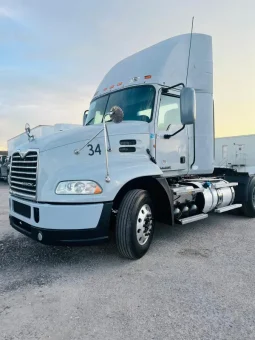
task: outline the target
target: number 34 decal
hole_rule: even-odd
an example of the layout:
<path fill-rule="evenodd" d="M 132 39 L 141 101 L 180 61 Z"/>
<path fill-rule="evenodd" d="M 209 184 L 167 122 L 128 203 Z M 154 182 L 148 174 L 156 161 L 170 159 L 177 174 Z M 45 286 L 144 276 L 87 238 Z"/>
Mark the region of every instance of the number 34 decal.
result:
<path fill-rule="evenodd" d="M 100 144 L 97 144 L 96 147 L 91 144 L 88 144 L 87 146 L 89 149 L 89 154 L 87 155 L 91 156 L 95 155 L 97 152 L 100 156 L 101 155 L 101 151 Z"/>

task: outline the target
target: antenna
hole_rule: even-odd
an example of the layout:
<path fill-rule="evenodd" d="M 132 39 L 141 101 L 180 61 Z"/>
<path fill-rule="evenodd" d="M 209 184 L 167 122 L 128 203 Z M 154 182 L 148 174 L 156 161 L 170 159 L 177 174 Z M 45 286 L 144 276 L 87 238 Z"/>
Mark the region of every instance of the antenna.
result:
<path fill-rule="evenodd" d="M 193 27 L 194 19 L 194 15 L 192 18 L 192 24 L 191 28 L 190 41 L 189 51 L 188 60 L 187 70 L 186 79 L 186 87 L 187 85 L 188 76 L 189 70 L 190 56 L 192 41 Z"/>

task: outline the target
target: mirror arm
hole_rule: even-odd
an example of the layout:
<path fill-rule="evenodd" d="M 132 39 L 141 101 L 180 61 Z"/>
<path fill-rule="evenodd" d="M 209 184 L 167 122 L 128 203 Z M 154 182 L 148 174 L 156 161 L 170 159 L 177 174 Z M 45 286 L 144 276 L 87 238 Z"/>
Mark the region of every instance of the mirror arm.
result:
<path fill-rule="evenodd" d="M 168 134 L 166 134 L 164 135 L 164 139 L 169 139 L 177 134 L 183 130 L 184 130 L 185 126 L 184 124 L 182 127 L 182 128 L 177 131 L 173 134 L 172 135 Z"/>
<path fill-rule="evenodd" d="M 111 152 L 112 151 L 110 141 L 108 129 L 107 124 L 105 124 L 105 128 L 107 136 L 108 144 L 108 151 Z"/>
<path fill-rule="evenodd" d="M 79 155 L 82 150 L 92 141 L 103 131 L 104 131 L 104 128 L 102 129 L 87 142 L 84 146 L 79 149 L 75 149 L 74 152 L 75 155 Z"/>
<path fill-rule="evenodd" d="M 122 110 L 122 109 L 117 106 L 114 106 L 110 111 L 109 113 L 105 113 L 102 118 L 103 128 L 87 142 L 84 146 L 79 149 L 75 149 L 74 152 L 75 155 L 79 155 L 82 150 L 93 140 L 103 131 L 104 133 L 105 154 L 106 168 L 106 173 L 105 180 L 108 184 L 111 181 L 109 173 L 109 161 L 108 154 L 111 150 L 110 140 L 107 126 L 106 121 L 106 117 L 110 116 L 110 120 L 114 122 L 115 123 L 119 123 L 123 120 L 124 114 Z M 87 123 L 89 124 L 94 118 L 94 117 Z"/>
<path fill-rule="evenodd" d="M 110 182 L 109 169 L 109 164 L 108 153 L 109 147 L 110 147 L 108 143 L 109 141 L 108 131 L 106 125 L 105 118 L 107 117 L 104 117 L 103 120 L 104 139 L 105 145 L 105 151 L 106 167 L 106 173 L 105 180 L 108 184 Z"/>
<path fill-rule="evenodd" d="M 184 83 L 179 83 L 170 87 L 168 87 L 162 88 L 162 92 L 168 92 L 170 90 L 178 87 L 181 86 L 184 88 L 185 87 Z"/>

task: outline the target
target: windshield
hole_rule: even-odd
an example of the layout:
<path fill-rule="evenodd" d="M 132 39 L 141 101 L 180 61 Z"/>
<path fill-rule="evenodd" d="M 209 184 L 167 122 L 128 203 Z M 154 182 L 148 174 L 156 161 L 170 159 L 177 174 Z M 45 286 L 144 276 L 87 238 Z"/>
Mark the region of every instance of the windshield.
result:
<path fill-rule="evenodd" d="M 120 106 L 124 113 L 124 120 L 128 120 L 143 121 L 150 122 L 152 117 L 153 108 L 155 95 L 155 88 L 152 86 L 145 85 L 141 86 L 129 88 L 112 93 L 99 98 L 92 101 L 89 110 L 88 115 L 86 119 L 86 125 L 97 124 L 102 123 L 103 116 L 114 106 Z"/>

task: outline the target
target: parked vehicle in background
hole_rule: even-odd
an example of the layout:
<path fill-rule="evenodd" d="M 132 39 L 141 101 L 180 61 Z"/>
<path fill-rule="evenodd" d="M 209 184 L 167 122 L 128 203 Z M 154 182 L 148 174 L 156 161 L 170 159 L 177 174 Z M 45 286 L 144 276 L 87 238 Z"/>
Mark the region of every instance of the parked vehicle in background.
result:
<path fill-rule="evenodd" d="M 239 172 L 247 172 L 250 174 L 255 174 L 255 134 L 249 135 L 216 138 L 215 143 L 215 162 L 216 166 L 222 167 L 221 166 L 230 168 L 235 170 Z"/>
<path fill-rule="evenodd" d="M 7 181 L 8 177 L 8 170 L 9 172 L 8 165 L 8 157 L 5 155 L 0 155 L 0 179 L 6 181 Z"/>

